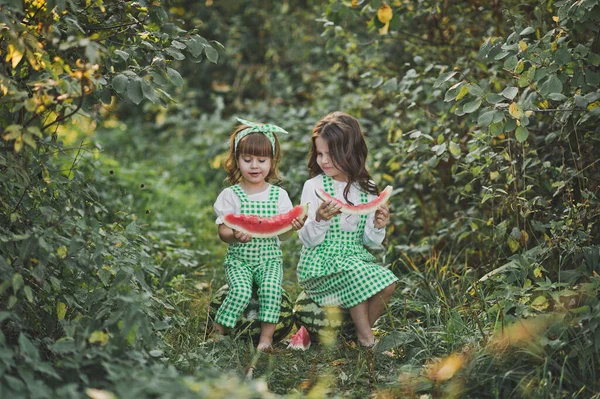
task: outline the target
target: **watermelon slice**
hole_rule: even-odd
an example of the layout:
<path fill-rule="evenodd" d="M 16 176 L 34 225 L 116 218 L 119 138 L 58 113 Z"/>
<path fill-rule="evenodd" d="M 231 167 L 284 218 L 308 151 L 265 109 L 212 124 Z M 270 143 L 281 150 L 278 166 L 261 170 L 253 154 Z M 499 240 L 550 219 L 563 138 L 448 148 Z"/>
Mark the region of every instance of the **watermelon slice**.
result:
<path fill-rule="evenodd" d="M 288 231 L 292 228 L 291 222 L 297 218 L 303 219 L 308 211 L 308 203 L 295 206 L 293 209 L 286 213 L 270 217 L 261 217 L 253 215 L 242 215 L 228 214 L 224 216 L 223 220 L 225 225 L 231 228 L 251 235 L 257 238 L 267 238 L 276 236 L 284 233 Z"/>
<path fill-rule="evenodd" d="M 295 349 L 306 350 L 310 348 L 311 342 L 308 332 L 304 326 L 301 326 L 300 328 L 292 338 L 287 348 L 290 349 Z"/>
<path fill-rule="evenodd" d="M 354 205 L 347 204 L 332 196 L 320 188 L 315 190 L 317 197 L 324 201 L 331 200 L 335 203 L 342 206 L 340 210 L 342 213 L 358 215 L 364 215 L 375 212 L 382 204 L 386 203 L 391 196 L 394 187 L 387 185 L 377 198 L 370 202 L 362 204 Z"/>

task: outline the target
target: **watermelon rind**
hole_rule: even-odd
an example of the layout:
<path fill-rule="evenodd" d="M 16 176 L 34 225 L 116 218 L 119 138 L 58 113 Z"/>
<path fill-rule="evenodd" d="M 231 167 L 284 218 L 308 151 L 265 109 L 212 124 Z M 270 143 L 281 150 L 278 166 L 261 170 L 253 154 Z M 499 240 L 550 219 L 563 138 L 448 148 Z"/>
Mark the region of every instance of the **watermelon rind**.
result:
<path fill-rule="evenodd" d="M 240 317 L 235 327 L 230 330 L 230 335 L 235 338 L 248 339 L 258 343 L 261 331 L 261 323 L 258 319 L 259 305 L 256 287 L 254 287 L 251 299 L 249 304 Z M 282 302 L 280 310 L 280 316 L 273 337 L 273 343 L 279 342 L 288 336 L 294 326 L 293 313 L 293 302 L 289 294 L 283 289 L 282 296 Z M 210 324 L 214 323 L 215 318 L 217 311 L 225 299 L 229 289 L 227 284 L 219 288 L 215 293 L 210 303 L 208 318 Z"/>
<path fill-rule="evenodd" d="M 383 204 L 387 202 L 392 195 L 393 191 L 393 187 L 388 185 L 385 188 L 376 199 L 364 204 L 352 205 L 345 203 L 338 199 L 332 196 L 322 189 L 315 190 L 317 197 L 323 201 L 331 200 L 335 202 L 336 204 L 341 205 L 340 211 L 341 213 L 357 215 L 366 215 L 374 212 Z"/>
<path fill-rule="evenodd" d="M 351 336 L 354 332 L 354 325 L 350 316 L 349 310 L 335 306 L 320 306 L 309 297 L 304 290 L 298 296 L 294 304 L 293 312 L 296 325 L 299 329 L 303 325 L 309 333 L 312 341 L 329 341 L 336 338 L 341 335 L 346 336 Z"/>
<path fill-rule="evenodd" d="M 229 214 L 224 216 L 223 223 L 230 228 L 250 235 L 254 238 L 269 238 L 280 235 L 287 232 L 292 229 L 292 221 L 297 218 L 301 219 L 305 217 L 308 211 L 309 202 L 304 204 L 298 205 L 288 212 L 270 217 L 262 217 L 250 215 L 241 215 Z M 264 230 L 271 228 L 275 229 L 271 231 Z"/>

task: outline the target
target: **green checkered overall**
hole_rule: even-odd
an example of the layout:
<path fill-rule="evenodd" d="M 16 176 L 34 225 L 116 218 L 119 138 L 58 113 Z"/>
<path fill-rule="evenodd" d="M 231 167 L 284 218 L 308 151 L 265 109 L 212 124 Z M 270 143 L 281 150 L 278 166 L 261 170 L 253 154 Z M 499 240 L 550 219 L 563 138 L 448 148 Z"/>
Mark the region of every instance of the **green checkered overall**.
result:
<path fill-rule="evenodd" d="M 230 328 L 234 327 L 238 319 L 251 300 L 253 282 L 258 286 L 259 311 L 258 319 L 263 322 L 277 323 L 279 319 L 282 296 L 282 256 L 277 237 L 271 238 L 252 238 L 248 243 L 234 243 L 230 244 L 224 261 L 229 290 L 226 298 L 217 313 L 215 319 L 217 323 Z M 269 201 L 249 201 L 246 195 L 239 185 L 232 186 L 234 192 L 241 200 L 241 214 L 255 215 L 263 217 L 275 216 L 278 212 L 279 187 L 270 185 Z"/>
<path fill-rule="evenodd" d="M 338 214 L 333 218 L 329 229 L 322 243 L 312 248 L 303 247 L 297 271 L 299 283 L 309 296 L 318 304 L 322 306 L 336 305 L 345 308 L 350 308 L 359 304 L 370 298 L 391 284 L 398 280 L 392 272 L 373 262 L 374 256 L 366 250 L 362 242 L 362 238 L 367 218 L 366 214 L 361 216 L 356 231 L 348 232 L 340 230 L 340 217 L 348 217 L 344 214 Z M 335 195 L 331 178 L 323 174 L 323 187 L 328 194 Z M 366 193 L 360 192 L 360 203 L 366 203 L 368 198 Z"/>

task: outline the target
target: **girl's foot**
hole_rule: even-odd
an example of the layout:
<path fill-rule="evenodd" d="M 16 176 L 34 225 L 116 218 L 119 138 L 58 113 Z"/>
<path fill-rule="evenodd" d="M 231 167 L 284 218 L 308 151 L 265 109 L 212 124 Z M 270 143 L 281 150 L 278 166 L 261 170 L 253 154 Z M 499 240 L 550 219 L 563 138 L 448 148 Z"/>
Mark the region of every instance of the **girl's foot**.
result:
<path fill-rule="evenodd" d="M 271 343 L 263 343 L 259 342 L 257 349 L 258 351 L 267 352 L 271 350 L 273 348 Z"/>
<path fill-rule="evenodd" d="M 378 340 L 373 337 L 372 339 L 368 340 L 361 340 L 360 338 L 357 340 L 360 347 L 366 348 L 370 349 L 375 347 L 379 342 L 379 340 Z"/>
<path fill-rule="evenodd" d="M 272 349 L 272 336 L 265 336 L 261 335 L 257 346 L 257 350 L 260 351 L 268 351 Z"/>

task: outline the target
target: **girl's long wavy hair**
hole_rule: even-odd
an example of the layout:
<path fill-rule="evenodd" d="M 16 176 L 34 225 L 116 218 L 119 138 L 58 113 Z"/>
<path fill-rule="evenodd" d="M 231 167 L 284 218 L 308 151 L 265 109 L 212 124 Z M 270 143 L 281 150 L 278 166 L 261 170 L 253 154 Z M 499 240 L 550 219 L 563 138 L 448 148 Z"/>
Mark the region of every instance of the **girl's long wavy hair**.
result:
<path fill-rule="evenodd" d="M 278 166 L 281 158 L 279 141 L 275 133 L 275 152 L 273 155 L 273 149 L 270 141 L 263 133 L 257 132 L 250 133 L 241 139 L 236 150 L 235 145 L 235 137 L 242 131 L 250 126 L 244 125 L 238 125 L 230 138 L 229 153 L 224 165 L 227 174 L 227 178 L 231 185 L 239 183 L 242 178 L 238 160 L 241 155 L 252 155 L 262 157 L 267 157 L 271 158 L 271 168 L 265 180 L 270 183 L 272 182 L 276 183 L 280 182 Z"/>
<path fill-rule="evenodd" d="M 366 167 L 366 162 L 368 150 L 361 127 L 357 119 L 343 112 L 333 112 L 322 118 L 316 125 L 312 132 L 308 164 L 309 173 L 310 177 L 314 177 L 324 172 L 317 163 L 317 154 L 315 141 L 317 137 L 321 137 L 327 142 L 331 158 L 335 167 L 347 175 L 348 181 L 343 193 L 346 202 L 351 203 L 348 199 L 348 194 L 352 184 L 357 183 L 364 192 L 379 196 L 379 188 L 372 182 L 372 178 Z"/>

